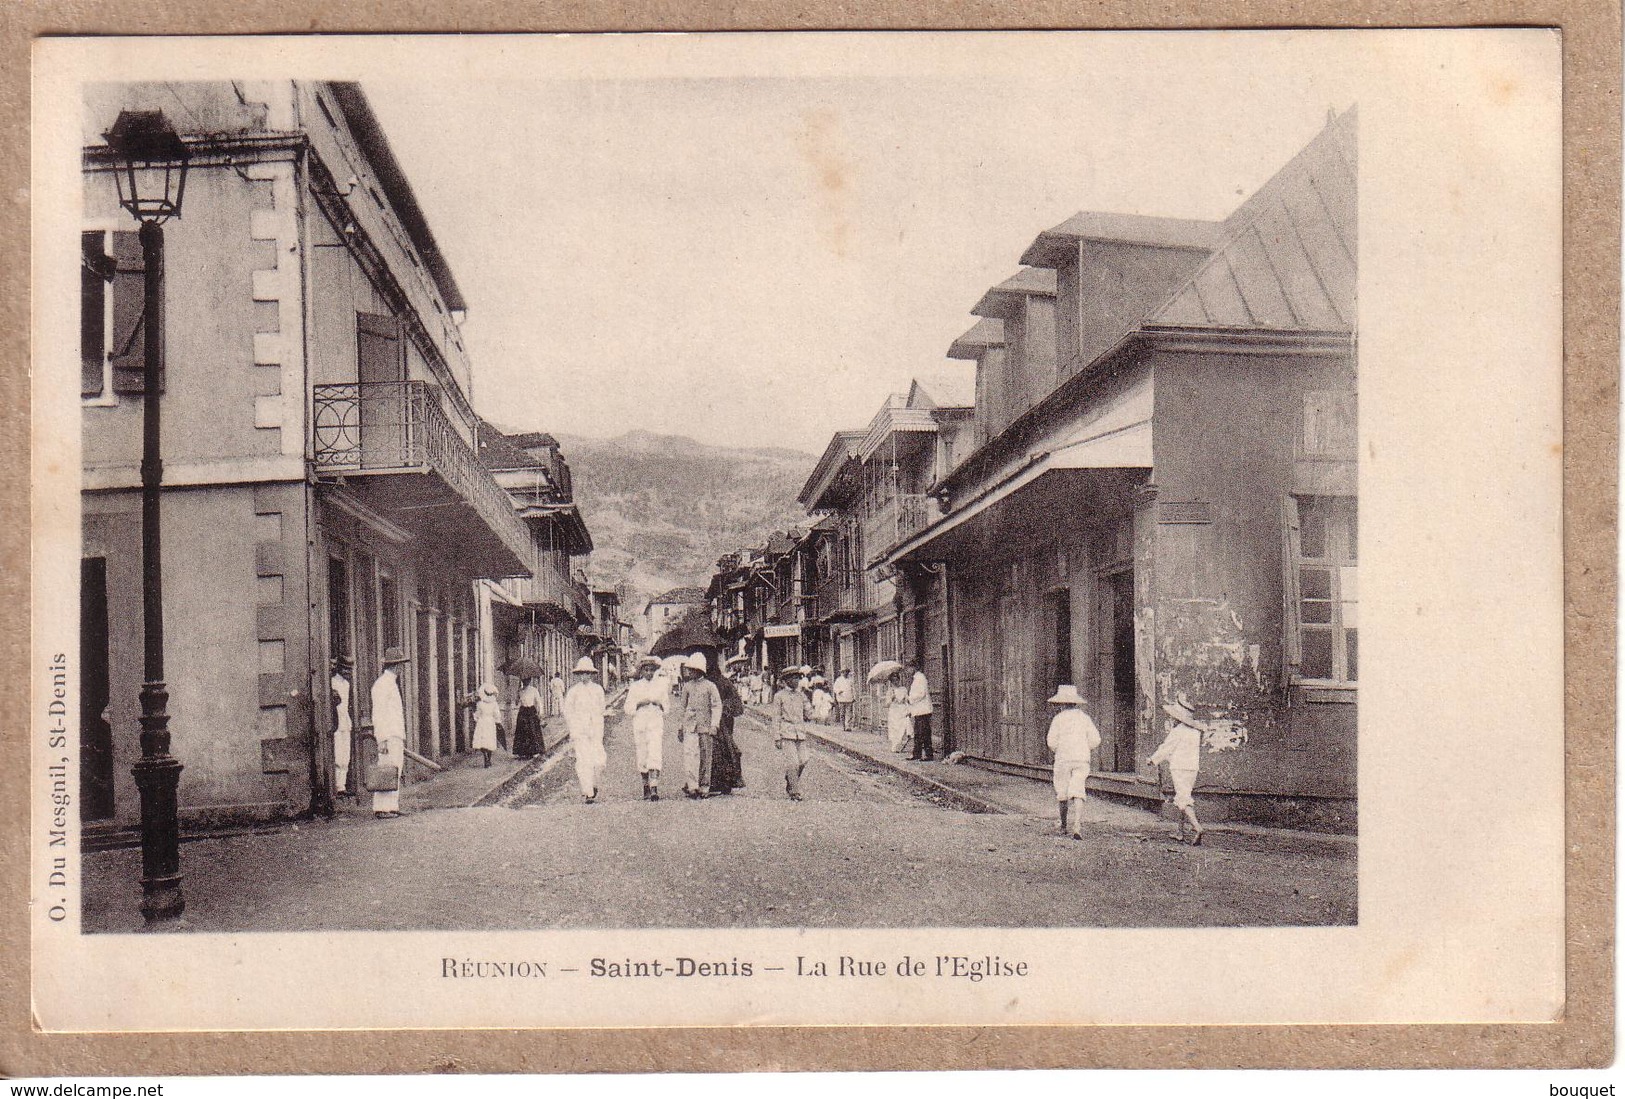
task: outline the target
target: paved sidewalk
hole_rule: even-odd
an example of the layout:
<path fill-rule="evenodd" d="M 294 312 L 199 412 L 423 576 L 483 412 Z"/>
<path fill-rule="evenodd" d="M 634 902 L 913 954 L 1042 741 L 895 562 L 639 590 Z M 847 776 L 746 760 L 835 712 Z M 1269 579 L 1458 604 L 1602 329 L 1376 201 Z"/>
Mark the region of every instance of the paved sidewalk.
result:
<path fill-rule="evenodd" d="M 433 772 L 414 762 L 408 764 L 409 782 L 402 788 L 401 807 L 403 812 L 442 809 L 455 809 L 495 803 L 501 796 L 521 783 L 567 741 L 562 720 L 555 720 L 544 725 L 545 752 L 531 759 L 520 759 L 501 749 L 494 751 L 491 766 L 485 767 L 481 753 L 474 751 L 439 761 L 444 770 Z M 336 799 L 338 815 L 371 815 L 370 796 L 364 793 L 356 797 Z"/>
<path fill-rule="evenodd" d="M 861 729 L 845 730 L 836 725 L 809 723 L 803 727 L 816 740 L 832 748 L 920 784 L 931 786 L 975 811 L 1049 819 L 1057 816 L 1056 800 L 1050 783 L 965 764 L 949 764 L 940 756 L 934 761 L 915 761 L 891 751 L 883 734 Z M 1357 847 L 1356 836 L 1291 830 L 1230 822 L 1203 823 L 1209 837 L 1224 834 L 1228 847 L 1289 850 L 1340 857 L 1353 857 Z M 1173 833 L 1176 823 L 1159 818 L 1155 813 L 1100 796 L 1091 796 L 1085 803 L 1085 824 L 1103 825 L 1117 831 L 1162 837 Z M 759 720 L 770 724 L 770 710 L 757 704 L 750 709 Z"/>

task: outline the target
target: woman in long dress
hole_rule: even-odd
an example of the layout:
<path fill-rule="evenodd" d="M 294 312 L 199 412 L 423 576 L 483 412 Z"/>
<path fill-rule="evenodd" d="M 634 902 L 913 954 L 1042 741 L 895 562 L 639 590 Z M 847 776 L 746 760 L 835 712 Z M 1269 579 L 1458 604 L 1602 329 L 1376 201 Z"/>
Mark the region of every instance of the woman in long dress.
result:
<path fill-rule="evenodd" d="M 735 684 L 716 667 L 714 654 L 708 653 L 708 676 L 716 686 L 722 701 L 722 718 L 714 736 L 710 791 L 712 795 L 727 795 L 744 786 L 741 754 L 734 736 L 735 719 L 745 711 L 744 703 Z"/>
<path fill-rule="evenodd" d="M 500 721 L 500 711 L 497 701 L 497 689 L 492 685 L 487 683 L 481 686 L 474 708 L 474 729 L 472 747 L 483 754 L 485 767 L 490 768 L 493 753 L 498 747 L 497 727 Z"/>
<path fill-rule="evenodd" d="M 519 696 L 513 739 L 513 755 L 517 758 L 531 758 L 539 754 L 544 747 L 541 717 L 542 696 L 536 685 L 537 680 L 533 677 L 525 680 Z"/>
<path fill-rule="evenodd" d="M 811 697 L 812 713 L 813 719 L 820 723 L 828 723 L 834 704 L 833 696 L 829 692 L 822 676 L 813 678 L 813 688 Z"/>
<path fill-rule="evenodd" d="M 888 740 L 891 751 L 900 754 L 905 751 L 912 733 L 913 722 L 909 704 L 907 687 L 901 682 L 901 670 L 890 677 L 888 691 L 889 701 L 887 715 Z"/>

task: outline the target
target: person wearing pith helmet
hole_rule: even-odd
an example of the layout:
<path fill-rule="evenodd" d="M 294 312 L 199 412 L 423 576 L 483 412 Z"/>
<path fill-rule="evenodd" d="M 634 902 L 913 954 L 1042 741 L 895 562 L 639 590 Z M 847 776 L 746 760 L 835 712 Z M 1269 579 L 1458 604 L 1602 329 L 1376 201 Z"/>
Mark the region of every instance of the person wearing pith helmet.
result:
<path fill-rule="evenodd" d="M 399 682 L 400 669 L 410 660 L 400 647 L 389 647 L 384 654 L 381 671 L 370 692 L 374 736 L 378 750 L 377 761 L 368 777 L 367 787 L 373 792 L 372 806 L 377 818 L 399 817 L 400 780 L 404 772 L 406 733 L 403 702 Z"/>
<path fill-rule="evenodd" d="M 682 662 L 681 712 L 682 716 L 678 734 L 679 743 L 684 746 L 685 782 L 684 793 L 691 798 L 700 799 L 709 797 L 715 734 L 722 721 L 723 705 L 718 687 L 705 676 L 709 666 L 703 653 L 695 652 Z"/>
<path fill-rule="evenodd" d="M 590 658 L 582 657 L 573 668 L 574 683 L 566 693 L 563 706 L 565 720 L 575 758 L 575 770 L 584 802 L 591 805 L 596 801 L 607 757 L 603 744 L 605 724 L 605 697 L 603 689 L 597 680 L 597 668 Z"/>
<path fill-rule="evenodd" d="M 773 724 L 774 742 L 788 797 L 793 801 L 802 801 L 801 780 L 808 757 L 804 725 L 808 718 L 809 704 L 800 687 L 803 671 L 799 668 L 789 668 L 782 674 L 782 686 L 775 696 L 773 706 Z"/>
<path fill-rule="evenodd" d="M 1060 831 L 1081 840 L 1082 812 L 1087 795 L 1086 784 L 1090 769 L 1091 752 L 1100 745 L 1101 739 L 1098 729 L 1084 709 L 1084 701 L 1073 684 L 1062 685 L 1047 701 L 1058 709 L 1048 728 L 1047 743 L 1054 756 L 1053 783 L 1059 805 Z"/>
<path fill-rule="evenodd" d="M 629 684 L 623 710 L 630 716 L 637 766 L 642 778 L 644 800 L 659 801 L 658 785 L 662 762 L 662 745 L 665 715 L 670 702 L 670 695 L 663 681 L 656 679 L 655 674 L 661 667 L 660 658 L 645 655 L 638 661 L 636 678 Z"/>

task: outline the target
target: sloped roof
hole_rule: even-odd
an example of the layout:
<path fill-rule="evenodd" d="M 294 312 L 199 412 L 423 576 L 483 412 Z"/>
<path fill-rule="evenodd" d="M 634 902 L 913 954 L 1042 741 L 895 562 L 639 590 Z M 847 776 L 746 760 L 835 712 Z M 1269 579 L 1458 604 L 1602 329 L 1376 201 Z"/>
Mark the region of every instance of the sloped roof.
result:
<path fill-rule="evenodd" d="M 1210 251 L 1219 246 L 1224 236 L 1221 222 L 1141 215 L 1082 211 L 1039 235 L 1021 256 L 1021 263 L 1041 267 L 1050 267 L 1059 262 L 1080 239 Z"/>
<path fill-rule="evenodd" d="M 1027 295 L 1054 296 L 1057 289 L 1057 278 L 1054 269 L 1026 267 L 1011 277 L 989 289 L 971 310 L 973 314 L 981 316 L 1001 316 L 1008 309 L 1010 298 Z"/>
<path fill-rule="evenodd" d="M 542 432 L 529 432 L 509 435 L 508 439 L 514 446 L 527 449 L 543 447 L 556 450 L 560 445 L 550 433 Z"/>
<path fill-rule="evenodd" d="M 945 370 L 919 373 L 914 379 L 909 396 L 909 406 L 933 409 L 973 407 L 975 402 L 975 378 L 963 368 L 952 368 Z"/>
<path fill-rule="evenodd" d="M 1353 107 L 1332 119 L 1317 137 L 1225 221 L 1225 243 L 1151 319 L 1151 325 L 1284 331 L 1352 331 L 1356 318 L 1356 114 Z"/>
<path fill-rule="evenodd" d="M 983 317 L 951 344 L 946 357 L 956 359 L 979 360 L 988 347 L 1003 346 L 1005 341 L 1003 321 L 999 318 Z"/>
<path fill-rule="evenodd" d="M 797 498 L 804 508 L 811 510 L 821 506 L 819 502 L 839 479 L 847 466 L 857 458 L 859 445 L 866 433 L 861 430 L 836 432 L 806 480 Z"/>
<path fill-rule="evenodd" d="M 494 470 L 507 469 L 548 468 L 548 464 L 527 453 L 514 444 L 514 439 L 505 435 L 482 418 L 478 423 L 478 448 L 480 461 L 485 468 Z"/>
<path fill-rule="evenodd" d="M 705 591 L 697 587 L 678 587 L 662 593 L 649 600 L 648 605 L 666 604 L 671 605 L 680 605 L 687 604 L 696 605 L 705 603 Z"/>

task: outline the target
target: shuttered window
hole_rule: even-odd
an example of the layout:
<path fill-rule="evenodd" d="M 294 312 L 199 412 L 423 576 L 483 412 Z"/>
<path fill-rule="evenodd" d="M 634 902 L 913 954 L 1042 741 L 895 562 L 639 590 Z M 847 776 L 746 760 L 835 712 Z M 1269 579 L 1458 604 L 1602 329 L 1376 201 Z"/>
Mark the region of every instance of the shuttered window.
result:
<path fill-rule="evenodd" d="M 90 231 L 82 233 L 81 326 L 82 394 L 86 399 L 114 395 L 140 395 L 144 393 L 145 353 L 145 270 L 137 231 Z M 160 373 L 158 391 L 163 392 L 164 378 Z"/>
<path fill-rule="evenodd" d="M 1285 646 L 1287 671 L 1290 683 L 1352 687 L 1358 680 L 1357 501 L 1351 497 L 1305 496 L 1287 498 L 1284 516 L 1284 578 L 1286 630 Z"/>
<path fill-rule="evenodd" d="M 108 316 L 109 290 L 115 271 L 113 258 L 107 254 L 107 233 L 98 230 L 81 232 L 81 324 L 82 396 L 87 398 L 102 397 L 109 384 L 107 373 Z"/>

